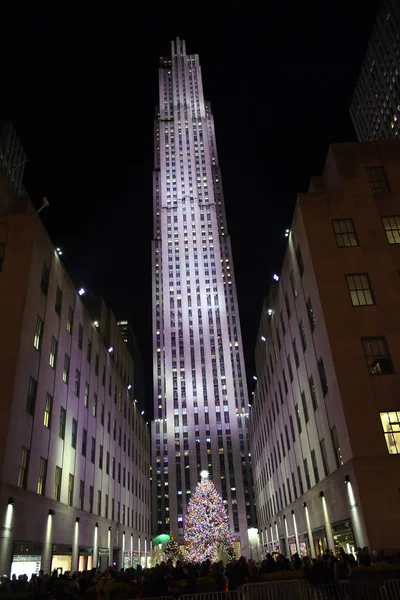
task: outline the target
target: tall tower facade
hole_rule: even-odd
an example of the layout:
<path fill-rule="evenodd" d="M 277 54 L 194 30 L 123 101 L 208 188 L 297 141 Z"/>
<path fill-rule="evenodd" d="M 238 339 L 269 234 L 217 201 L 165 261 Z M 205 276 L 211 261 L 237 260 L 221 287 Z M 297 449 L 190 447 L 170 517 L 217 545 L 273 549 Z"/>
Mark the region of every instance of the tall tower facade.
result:
<path fill-rule="evenodd" d="M 400 129 L 400 7 L 397 0 L 383 0 L 377 14 L 376 20 L 356 86 L 350 109 L 350 114 L 359 141 L 370 141 L 378 139 L 398 139 Z"/>
<path fill-rule="evenodd" d="M 161 58 L 159 73 L 159 105 L 155 126 L 155 146 L 153 183 L 154 201 L 154 240 L 152 246 L 153 291 L 154 411 L 152 452 L 153 526 L 154 533 L 169 532 L 182 539 L 187 505 L 203 470 L 207 470 L 224 499 L 233 529 L 243 549 L 247 544 L 247 531 L 254 523 L 254 508 L 248 439 L 248 425 L 249 411 L 242 344 L 231 248 L 227 228 L 213 117 L 209 105 L 204 99 L 199 55 L 187 55 L 185 42 L 178 39 L 171 43 L 171 58 Z"/>

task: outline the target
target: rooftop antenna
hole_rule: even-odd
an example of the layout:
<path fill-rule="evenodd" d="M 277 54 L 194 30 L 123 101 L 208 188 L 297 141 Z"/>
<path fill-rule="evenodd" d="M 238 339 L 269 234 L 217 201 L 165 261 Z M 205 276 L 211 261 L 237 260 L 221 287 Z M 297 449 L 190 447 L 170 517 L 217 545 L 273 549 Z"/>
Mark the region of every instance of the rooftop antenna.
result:
<path fill-rule="evenodd" d="M 45 197 L 43 197 L 42 200 L 42 206 L 36 211 L 38 215 L 44 208 L 45 208 L 49 206 L 49 202 L 47 198 Z"/>

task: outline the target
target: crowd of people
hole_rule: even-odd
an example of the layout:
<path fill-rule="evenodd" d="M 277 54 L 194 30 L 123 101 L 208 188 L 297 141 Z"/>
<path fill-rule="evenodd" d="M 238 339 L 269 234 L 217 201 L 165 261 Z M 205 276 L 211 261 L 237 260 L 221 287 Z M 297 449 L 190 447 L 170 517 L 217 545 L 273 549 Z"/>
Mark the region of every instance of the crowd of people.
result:
<path fill-rule="evenodd" d="M 215 563 L 208 561 L 198 564 L 187 563 L 177 560 L 175 566 L 171 559 L 161 563 L 152 568 L 143 569 L 139 564 L 134 568 L 118 570 L 111 566 L 102 573 L 95 569 L 75 573 L 55 571 L 50 575 L 40 571 L 38 575 L 22 575 L 9 578 L 5 575 L 1 577 L 0 588 L 0 595 L 22 593 L 29 595 L 35 600 L 76 600 L 81 597 L 96 600 L 124 600 L 130 598 L 149 598 L 165 596 L 172 596 L 176 597 L 201 591 L 219 591 L 231 591 L 239 589 L 243 584 L 265 581 L 268 575 L 285 571 L 295 571 L 290 575 L 304 578 L 312 585 L 328 584 L 348 580 L 353 569 L 358 566 L 368 567 L 378 562 L 385 562 L 400 568 L 400 554 L 370 551 L 366 548 L 359 548 L 355 555 L 346 553 L 342 548 L 336 555 L 330 550 L 317 558 L 301 557 L 296 553 L 290 559 L 280 553 L 268 554 L 260 563 L 243 557 L 224 566 L 222 561 Z"/>

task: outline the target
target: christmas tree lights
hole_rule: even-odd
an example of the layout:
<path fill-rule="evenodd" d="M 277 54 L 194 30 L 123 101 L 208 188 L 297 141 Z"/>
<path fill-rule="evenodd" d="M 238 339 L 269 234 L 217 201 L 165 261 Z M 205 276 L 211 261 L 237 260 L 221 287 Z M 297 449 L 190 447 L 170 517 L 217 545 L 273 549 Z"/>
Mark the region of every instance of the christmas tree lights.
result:
<path fill-rule="evenodd" d="M 221 549 L 233 548 L 233 536 L 230 529 L 228 515 L 220 495 L 212 482 L 208 478 L 208 473 L 203 471 L 201 475 L 202 479 L 198 484 L 188 506 L 185 530 L 185 552 L 187 560 L 194 562 L 201 562 L 208 559 L 214 562 L 219 560 Z"/>

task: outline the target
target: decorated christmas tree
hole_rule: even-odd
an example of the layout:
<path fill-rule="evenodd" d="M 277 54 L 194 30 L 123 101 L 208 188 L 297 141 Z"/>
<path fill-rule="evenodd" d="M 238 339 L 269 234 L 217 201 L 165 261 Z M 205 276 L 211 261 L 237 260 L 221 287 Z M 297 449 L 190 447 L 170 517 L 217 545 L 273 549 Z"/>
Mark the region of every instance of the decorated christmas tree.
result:
<path fill-rule="evenodd" d="M 171 536 L 171 538 L 166 545 L 164 550 L 165 556 L 167 560 L 170 559 L 175 563 L 177 560 L 181 560 L 182 558 L 180 547 L 175 538 Z"/>
<path fill-rule="evenodd" d="M 185 553 L 187 560 L 194 562 L 201 562 L 205 560 L 217 561 L 221 558 L 220 553 L 222 548 L 226 549 L 233 548 L 233 537 L 230 529 L 228 515 L 222 500 L 213 483 L 208 478 L 208 473 L 204 470 L 201 474 L 201 479 L 189 503 L 186 519 L 185 534 Z"/>

